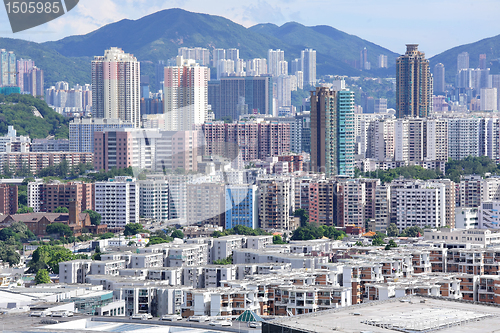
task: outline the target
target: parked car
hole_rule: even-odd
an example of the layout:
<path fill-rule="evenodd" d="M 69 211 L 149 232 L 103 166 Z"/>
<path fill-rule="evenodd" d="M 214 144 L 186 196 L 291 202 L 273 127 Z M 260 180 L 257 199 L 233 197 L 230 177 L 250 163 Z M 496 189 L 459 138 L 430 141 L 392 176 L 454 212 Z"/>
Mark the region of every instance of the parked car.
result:
<path fill-rule="evenodd" d="M 74 312 L 66 310 L 62 310 L 60 311 L 56 311 L 52 312 L 51 317 L 72 317 Z"/>
<path fill-rule="evenodd" d="M 182 320 L 182 316 L 178 315 L 166 315 L 162 316 L 160 320 L 165 321 L 177 321 Z"/>
<path fill-rule="evenodd" d="M 147 314 L 135 314 L 129 317 L 129 318 L 133 320 L 146 320 L 150 319 Z"/>
<path fill-rule="evenodd" d="M 46 317 L 47 314 L 49 314 L 45 311 L 33 311 L 30 313 L 30 317 Z"/>
<path fill-rule="evenodd" d="M 189 321 L 198 322 L 202 322 L 209 321 L 209 318 L 206 316 L 191 316 L 190 318 L 189 316 Z"/>
<path fill-rule="evenodd" d="M 232 322 L 228 320 L 214 320 L 210 322 L 209 325 L 214 326 L 232 326 Z"/>

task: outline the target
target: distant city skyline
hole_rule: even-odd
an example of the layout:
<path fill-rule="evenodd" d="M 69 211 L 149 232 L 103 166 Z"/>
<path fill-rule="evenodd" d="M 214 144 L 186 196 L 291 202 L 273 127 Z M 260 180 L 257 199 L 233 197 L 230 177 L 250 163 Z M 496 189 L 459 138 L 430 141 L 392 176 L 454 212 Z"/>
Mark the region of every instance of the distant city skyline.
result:
<path fill-rule="evenodd" d="M 456 46 L 470 43 L 499 34 L 496 15 L 500 9 L 500 3 L 490 0 L 480 0 L 473 2 L 461 0 L 454 1 L 446 0 L 433 1 L 422 0 L 417 7 L 407 1 L 389 0 L 378 2 L 359 0 L 349 2 L 316 0 L 307 3 L 291 0 L 258 1 L 253 3 L 226 0 L 212 1 L 189 0 L 163 1 L 158 0 L 117 2 L 119 0 L 85 0 L 69 13 L 44 25 L 16 34 L 12 34 L 5 11 L 0 10 L 0 37 L 16 38 L 39 42 L 57 40 L 71 35 L 86 34 L 103 26 L 126 18 L 134 20 L 163 9 L 180 8 L 190 11 L 222 16 L 248 27 L 261 23 L 272 23 L 280 25 L 293 20 L 307 26 L 327 25 L 377 44 L 399 54 L 404 54 L 404 44 L 417 43 L 428 58 Z M 412 17 L 408 17 L 408 12 L 412 12 Z"/>

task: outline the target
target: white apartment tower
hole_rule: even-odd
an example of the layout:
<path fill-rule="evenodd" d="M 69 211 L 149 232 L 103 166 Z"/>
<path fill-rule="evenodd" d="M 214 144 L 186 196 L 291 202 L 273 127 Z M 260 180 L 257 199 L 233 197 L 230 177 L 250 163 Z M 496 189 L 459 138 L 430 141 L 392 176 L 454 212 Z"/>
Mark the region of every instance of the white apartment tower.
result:
<path fill-rule="evenodd" d="M 316 83 L 316 51 L 312 49 L 306 49 L 301 52 L 301 67 L 303 74 L 303 82 L 314 87 Z"/>
<path fill-rule="evenodd" d="M 125 52 L 119 48 L 113 47 L 105 52 L 104 56 L 95 56 L 92 62 L 92 103 L 93 113 L 96 118 L 112 118 L 119 119 L 133 123 L 135 127 L 140 127 L 140 64 L 134 56 Z"/>
<path fill-rule="evenodd" d="M 282 74 L 288 74 L 287 72 L 283 73 L 282 71 L 283 67 L 282 62 L 284 62 L 284 51 L 279 49 L 275 50 L 269 49 L 268 54 L 268 63 L 267 61 L 268 69 L 268 74 L 270 74 L 274 77 L 276 77 Z"/>
<path fill-rule="evenodd" d="M 126 224 L 139 222 L 139 196 L 137 184 L 135 178 L 120 176 L 109 180 L 95 183 L 95 211 L 101 215 L 101 223 L 108 225 L 108 228 L 123 228 Z"/>
<path fill-rule="evenodd" d="M 198 65 L 195 61 L 178 56 L 176 59 L 177 63 L 176 66 L 166 67 L 164 71 L 164 103 L 165 125 L 165 130 L 176 131 L 193 130 L 194 125 L 203 124 L 208 113 L 208 68 Z"/>
<path fill-rule="evenodd" d="M 139 198 L 139 206 L 140 216 L 158 221 L 166 222 L 169 218 L 169 194 L 168 181 L 164 179 L 159 179 L 157 180 L 153 179 L 151 180 L 146 180 L 138 181 L 140 197 Z"/>
<path fill-rule="evenodd" d="M 462 160 L 469 156 L 479 156 L 480 132 L 480 124 L 481 120 L 477 118 L 452 118 L 448 120 L 448 156 L 454 160 Z"/>

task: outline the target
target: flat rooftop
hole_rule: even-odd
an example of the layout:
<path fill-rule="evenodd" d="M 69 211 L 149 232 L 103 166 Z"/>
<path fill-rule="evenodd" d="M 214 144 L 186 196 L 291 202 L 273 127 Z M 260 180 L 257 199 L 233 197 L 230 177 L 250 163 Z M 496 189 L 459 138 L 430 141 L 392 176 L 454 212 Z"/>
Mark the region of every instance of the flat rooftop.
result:
<path fill-rule="evenodd" d="M 362 332 L 400 332 L 415 333 L 436 331 L 450 333 L 494 332 L 500 325 L 500 306 L 494 306 L 482 305 L 466 302 L 414 296 L 383 301 L 378 301 L 349 307 L 278 319 L 268 323 L 271 327 L 264 324 L 262 332 L 276 332 L 281 327 L 290 328 L 297 332 L 316 332 L 320 333 L 336 331 L 357 333 Z"/>

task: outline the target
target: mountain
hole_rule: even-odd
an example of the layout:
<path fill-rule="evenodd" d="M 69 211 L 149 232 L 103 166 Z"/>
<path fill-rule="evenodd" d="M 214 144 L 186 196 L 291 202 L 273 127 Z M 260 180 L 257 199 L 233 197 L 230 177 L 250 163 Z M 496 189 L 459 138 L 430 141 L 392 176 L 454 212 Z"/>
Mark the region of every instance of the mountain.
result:
<path fill-rule="evenodd" d="M 223 17 L 186 11 L 177 8 L 160 11 L 136 20 L 125 19 L 102 27 L 85 35 L 70 36 L 57 41 L 46 42 L 40 44 L 21 40 L 0 38 L 0 47 L 14 51 L 18 57 L 33 58 L 38 67 L 45 70 L 46 87 L 62 80 L 81 84 L 90 82 L 90 65 L 92 57 L 96 55 L 103 55 L 105 50 L 113 46 L 122 48 L 125 52 L 134 54 L 142 64 L 141 74 L 151 75 L 151 82 L 155 82 L 155 63 L 159 60 L 166 60 L 175 56 L 179 47 L 204 47 L 212 50 L 216 48 L 240 48 L 240 58 L 247 59 L 258 57 L 267 58 L 268 49 L 281 49 L 285 51 L 285 59 L 289 61 L 300 57 L 300 51 L 306 48 L 317 49 L 317 76 L 327 74 L 357 76 L 364 74 L 381 76 L 394 75 L 394 68 L 376 70 L 379 54 L 388 55 L 388 64 L 393 65 L 397 54 L 370 42 L 328 26 L 307 27 L 295 22 L 290 22 L 280 26 L 272 24 L 260 24 L 250 28 L 246 28 Z M 368 51 L 368 56 L 374 70 L 362 72 L 353 67 L 355 61 L 359 62 L 360 52 L 365 46 Z"/>
<path fill-rule="evenodd" d="M 338 74 L 355 76 L 363 73 L 348 64 L 360 59 L 360 51 L 366 47 L 368 52 L 368 59 L 374 69 L 378 67 L 378 55 L 383 54 L 388 57 L 388 64 L 392 67 L 398 54 L 382 47 L 353 35 L 348 34 L 332 27 L 324 25 L 309 27 L 303 25 L 295 22 L 289 22 L 279 27 L 272 24 L 258 24 L 248 29 L 270 37 L 274 37 L 286 43 L 289 47 L 284 51 L 289 51 L 294 58 L 300 57 L 300 51 L 306 48 L 312 48 L 316 50 L 317 54 L 317 71 L 319 75 L 326 74 Z M 389 68 L 381 75 L 394 75 L 394 68 Z M 368 71 L 364 74 L 369 75 L 372 71 Z"/>
<path fill-rule="evenodd" d="M 357 37 L 328 26 L 307 27 L 295 22 L 287 23 L 280 27 L 272 24 L 259 24 L 248 29 L 225 18 L 218 16 L 190 12 L 177 8 L 160 11 L 136 20 L 123 20 L 108 25 L 82 36 L 71 36 L 58 41 L 43 44 L 68 57 L 101 55 L 105 50 L 112 46 L 120 47 L 126 52 L 134 54 L 141 61 L 151 61 L 164 60 L 176 56 L 178 47 L 233 48 L 240 48 L 240 57 L 246 59 L 258 57 L 267 58 L 268 48 L 285 50 L 286 61 L 300 57 L 300 51 L 306 48 L 317 49 L 317 75 L 329 74 L 344 75 L 358 75 L 363 74 L 347 63 L 359 59 L 361 50 L 366 46 L 373 68 L 377 67 L 379 53 L 387 55 L 389 64 L 393 63 L 397 55 L 391 51 Z"/>
<path fill-rule="evenodd" d="M 29 135 L 31 139 L 40 138 L 45 138 L 50 135 L 56 138 L 68 138 L 69 134 L 69 130 L 68 125 L 69 119 L 59 114 L 49 107 L 45 102 L 30 95 L 11 94 L 7 96 L 0 95 L 0 136 L 7 134 L 8 129 L 8 125 L 13 126 L 17 131 L 18 135 Z M 43 118 L 38 117 L 33 114 L 35 109 L 39 111 Z"/>
<path fill-rule="evenodd" d="M 500 68 L 499 62 L 500 52 L 500 35 L 488 38 L 472 43 L 458 46 L 443 52 L 429 59 L 432 72 L 434 67 L 438 63 L 443 63 L 445 67 L 446 83 L 455 83 L 455 75 L 457 71 L 457 55 L 464 52 L 469 52 L 469 64 L 470 68 L 479 68 L 479 54 L 486 54 L 487 60 L 487 66 L 491 68 L 490 74 L 500 74 Z"/>
<path fill-rule="evenodd" d="M 86 57 L 65 57 L 55 50 L 45 45 L 18 39 L 4 38 L 0 38 L 0 48 L 15 52 L 17 58 L 33 59 L 36 66 L 44 70 L 44 79 L 46 87 L 53 85 L 56 81 L 67 81 L 72 85 L 78 83 L 89 83 L 91 80 L 91 73 L 90 58 Z"/>

